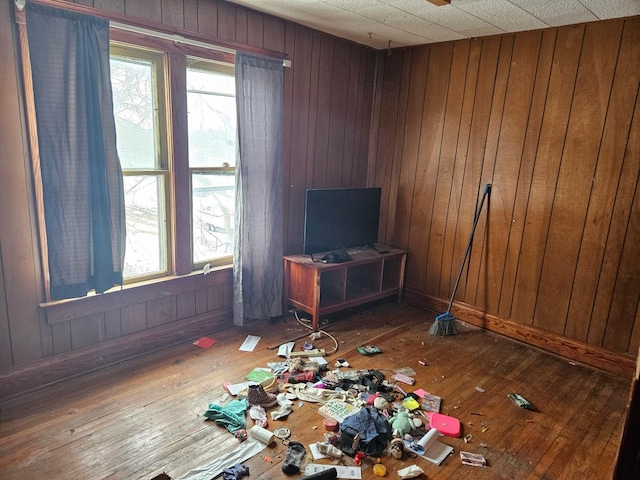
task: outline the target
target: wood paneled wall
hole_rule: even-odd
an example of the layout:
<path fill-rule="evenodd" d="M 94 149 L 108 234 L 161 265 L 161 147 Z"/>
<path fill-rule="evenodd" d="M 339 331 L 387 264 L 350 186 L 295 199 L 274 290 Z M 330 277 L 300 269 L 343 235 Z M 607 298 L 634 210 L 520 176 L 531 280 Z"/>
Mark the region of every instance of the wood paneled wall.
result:
<path fill-rule="evenodd" d="M 38 306 L 44 299 L 32 198 L 27 133 L 24 129 L 20 70 L 12 15 L 13 0 L 4 1 L 0 13 L 0 109 L 4 113 L 0 119 L 1 168 L 0 183 L 0 337 L 0 399 L 55 381 L 229 326 L 231 322 L 232 281 L 229 268 L 208 276 L 196 275 L 176 278 L 81 301 L 45 311 Z M 364 186 L 367 178 L 367 158 L 376 53 L 371 49 L 220 0 L 80 0 L 74 3 L 134 19 L 149 24 L 204 36 L 213 43 L 224 41 L 238 46 L 257 47 L 286 54 L 293 67 L 285 69 L 284 165 L 285 205 L 285 253 L 301 252 L 305 192 L 307 188 L 326 186 Z"/>
<path fill-rule="evenodd" d="M 383 241 L 409 250 L 405 284 L 412 299 L 443 309 L 451 293 L 472 228 L 476 205 L 486 183 L 492 183 L 490 199 L 478 223 L 467 268 L 463 273 L 455 298 L 482 323 L 487 318 L 506 321 L 511 328 L 526 327 L 529 333 L 541 332 L 636 358 L 640 341 L 640 95 L 640 17 L 404 49 L 380 53 L 371 160 L 374 183 L 385 187 Z"/>

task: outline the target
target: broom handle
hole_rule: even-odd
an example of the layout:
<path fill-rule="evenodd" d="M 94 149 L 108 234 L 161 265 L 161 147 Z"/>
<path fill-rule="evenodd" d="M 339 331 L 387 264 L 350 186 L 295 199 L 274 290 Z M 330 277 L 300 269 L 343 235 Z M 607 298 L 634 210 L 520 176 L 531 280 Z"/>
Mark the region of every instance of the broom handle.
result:
<path fill-rule="evenodd" d="M 464 255 L 458 274 L 456 279 L 451 297 L 447 308 L 447 312 L 449 312 L 452 305 L 465 264 L 472 245 L 474 234 L 483 206 L 486 197 L 489 193 L 491 189 L 491 184 L 487 183 L 485 186 L 483 194 L 478 209 L 475 213 L 473 226 Z"/>

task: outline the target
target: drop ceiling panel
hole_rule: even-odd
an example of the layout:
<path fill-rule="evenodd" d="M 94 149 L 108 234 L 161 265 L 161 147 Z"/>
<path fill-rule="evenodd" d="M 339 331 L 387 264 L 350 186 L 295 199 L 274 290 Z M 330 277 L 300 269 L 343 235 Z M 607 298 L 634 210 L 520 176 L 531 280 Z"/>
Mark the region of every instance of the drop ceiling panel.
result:
<path fill-rule="evenodd" d="M 416 45 L 505 33 L 523 31 L 609 19 L 640 15 L 640 0 L 452 0 L 450 5 L 436 6 L 426 0 L 227 0 L 233 3 L 241 5 L 378 49 L 388 48 L 390 41 L 392 47 Z"/>

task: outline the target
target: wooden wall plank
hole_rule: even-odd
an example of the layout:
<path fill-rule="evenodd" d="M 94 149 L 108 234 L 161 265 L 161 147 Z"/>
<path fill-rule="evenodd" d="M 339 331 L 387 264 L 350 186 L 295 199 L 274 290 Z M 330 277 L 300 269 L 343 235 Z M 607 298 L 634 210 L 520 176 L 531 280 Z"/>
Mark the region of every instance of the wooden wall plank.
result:
<path fill-rule="evenodd" d="M 467 61 L 467 70 L 464 77 L 458 80 L 464 83 L 463 103 L 461 112 L 459 132 L 455 147 L 455 154 L 454 175 L 451 184 L 445 230 L 440 286 L 441 295 L 448 298 L 452 297 L 455 280 L 459 269 L 459 264 L 454 266 L 455 254 L 460 258 L 461 253 L 455 251 L 455 243 L 463 184 L 464 174 L 466 168 L 469 140 L 476 94 L 476 86 L 479 73 L 480 61 L 482 50 L 482 41 L 471 41 Z"/>
<path fill-rule="evenodd" d="M 603 345 L 608 318 L 620 265 L 620 260 L 626 239 L 629 217 L 634 199 L 637 194 L 638 173 L 640 168 L 640 90 L 637 90 L 634 112 L 626 148 L 626 153 L 618 183 L 612 218 L 609 225 L 604 256 L 600 270 L 592 315 L 587 338 L 588 344 Z"/>
<path fill-rule="evenodd" d="M 332 70 L 330 110 L 333 120 L 329 125 L 329 141 L 327 149 L 327 173 L 326 177 L 327 185 L 339 187 L 342 183 L 344 164 L 344 156 L 345 130 L 347 122 L 346 114 L 347 98 L 347 92 L 346 85 L 348 84 L 349 64 L 351 49 L 351 44 L 337 39 L 334 43 L 334 49 Z"/>
<path fill-rule="evenodd" d="M 335 38 L 323 36 L 320 39 L 320 66 L 319 71 L 317 109 L 314 152 L 313 157 L 313 184 L 309 187 L 314 188 L 322 188 L 327 186 L 327 172 L 329 135 L 331 111 L 331 82 L 333 74 L 333 59 Z"/>
<path fill-rule="evenodd" d="M 491 271 L 500 270 L 503 260 L 500 255 L 506 246 L 506 241 L 498 236 L 492 235 L 495 229 L 488 226 L 496 224 L 491 214 L 497 207 L 498 211 L 504 211 L 504 199 L 502 195 L 487 197 L 474 234 L 475 255 L 470 255 L 468 262 L 467 289 L 466 302 L 475 304 L 482 309 L 487 309 L 489 291 L 495 291 L 495 280 L 486 288 L 489 277 Z M 493 90 L 491 109 L 484 152 L 484 157 L 479 182 L 477 188 L 477 197 L 480 198 L 484 193 L 485 184 L 494 184 L 495 165 L 501 130 L 504 120 L 504 109 L 507 87 L 509 83 L 510 66 L 512 62 L 513 50 L 515 35 L 501 36 L 498 61 Z M 474 212 L 479 208 L 477 200 Z M 499 194 L 501 184 L 497 189 Z"/>
<path fill-rule="evenodd" d="M 523 234 L 520 261 L 518 267 L 511 316 L 521 322 L 533 324 L 535 305 L 551 213 L 551 209 L 569 114 L 584 29 L 584 26 L 562 28 L 558 31 L 543 118 L 542 130 L 540 134 L 527 209 Z"/>
<path fill-rule="evenodd" d="M 218 2 L 217 19 L 218 29 L 217 34 L 218 38 L 229 40 L 235 40 L 236 36 L 236 6 L 230 3 L 222 1 L 224 2 Z"/>
<path fill-rule="evenodd" d="M 196 308 L 195 299 L 196 297 L 195 292 L 191 291 L 176 296 L 177 305 L 177 309 L 176 314 L 178 320 L 190 317 L 195 316 L 196 312 Z"/>
<path fill-rule="evenodd" d="M 614 69 L 619 47 L 622 24 L 613 25 L 594 23 L 586 26 L 569 120 L 566 132 L 554 197 L 534 316 L 534 324 L 544 329 L 558 333 L 564 333 L 570 294 L 583 232 L 585 217 L 610 94 Z M 589 135 L 583 135 L 588 127 Z"/>
<path fill-rule="evenodd" d="M 630 214 L 624 245 L 621 257 L 607 322 L 603 344 L 604 348 L 614 351 L 630 352 L 630 341 L 638 306 L 640 299 L 640 278 L 637 274 L 638 266 L 638 260 L 640 256 L 640 169 L 637 176 L 634 200 Z M 634 344 L 639 343 L 635 339 Z"/>
<path fill-rule="evenodd" d="M 106 340 L 108 340 L 122 336 L 121 321 L 120 315 L 121 315 L 120 309 L 115 309 L 104 312 L 105 326 L 105 336 Z"/>
<path fill-rule="evenodd" d="M 640 77 L 640 27 L 638 18 L 630 23 L 625 22 L 606 118 L 601 144 L 599 148 L 597 162 L 584 230 L 582 237 L 565 330 L 565 335 L 586 342 L 590 323 L 602 324 L 602 319 L 592 318 L 592 314 L 599 276 L 593 275 L 594 268 L 601 269 L 609 229 L 604 227 L 610 224 L 620 178 Z"/>
<path fill-rule="evenodd" d="M 183 0 L 184 29 L 196 32 L 198 31 L 198 20 L 199 0 Z"/>
<path fill-rule="evenodd" d="M 283 202 L 282 206 L 283 224 L 282 226 L 285 237 L 283 243 L 283 251 L 285 254 L 289 251 L 289 246 L 294 240 L 288 235 L 290 226 L 292 220 L 289 216 L 289 210 L 292 201 L 295 201 L 293 197 L 291 170 L 294 164 L 298 166 L 301 159 L 293 157 L 292 146 L 292 119 L 294 115 L 293 110 L 294 99 L 292 93 L 294 85 L 294 75 L 295 71 L 290 68 L 285 68 L 284 75 L 283 123 L 282 153 L 283 161 L 282 174 Z M 292 53 L 295 49 L 295 34 L 285 33 L 285 37 L 288 43 L 288 50 Z M 295 30 L 296 26 L 288 25 L 286 30 Z M 283 300 L 283 312 L 287 307 Z M 300 252 L 300 250 L 292 250 L 296 252 Z M 295 225 L 296 220 L 293 221 Z"/>
<path fill-rule="evenodd" d="M 306 169 L 305 167 L 306 174 L 305 183 L 308 188 L 314 188 L 314 170 L 316 161 L 315 152 L 317 140 L 318 121 L 319 111 L 321 71 L 321 59 L 322 35 L 318 32 L 312 30 L 311 65 L 310 81 L 309 88 L 309 124 L 307 134 Z"/>
<path fill-rule="evenodd" d="M 548 91 L 550 74 L 557 33 L 556 29 L 543 31 L 540 44 L 535 75 L 535 82 L 530 102 L 530 110 L 525 129 L 526 130 L 522 156 L 519 164 L 520 168 L 516 179 L 517 185 L 509 234 L 498 313 L 505 318 L 511 318 L 513 296 L 515 289 L 516 277 L 520 256 L 532 176 L 539 143 L 539 138 L 543 122 L 544 109 Z M 503 182 L 511 181 L 502 178 Z"/>
<path fill-rule="evenodd" d="M 147 328 L 151 328 L 173 322 L 178 318 L 177 311 L 177 296 L 173 295 L 157 300 L 148 301 L 146 310 L 147 316 Z"/>
<path fill-rule="evenodd" d="M 382 210 L 380 215 L 381 219 L 379 230 L 379 241 L 385 245 L 394 245 L 393 237 L 395 228 L 396 211 L 397 203 L 397 193 L 401 174 L 402 158 L 402 154 L 404 146 L 404 136 L 396 136 L 396 140 L 394 144 L 391 172 L 388 187 L 388 202 L 385 202 L 386 209 Z M 403 61 L 402 61 L 397 121 L 395 127 L 396 131 L 403 131 L 406 127 L 409 98 L 409 91 L 412 60 L 412 50 L 403 51 Z"/>
<path fill-rule="evenodd" d="M 422 108 L 424 101 L 426 80 L 429 62 L 430 47 L 419 47 L 413 50 L 412 61 L 409 84 L 409 101 L 406 114 L 406 126 L 403 132 L 403 146 L 396 205 L 396 217 L 394 237 L 394 245 L 404 250 L 408 246 L 411 229 L 413 192 L 415 183 L 422 118 Z M 372 132 L 378 141 L 383 142 L 387 141 L 388 133 L 381 129 Z M 405 282 L 411 275 L 412 261 L 407 266 Z"/>
<path fill-rule="evenodd" d="M 284 182 L 287 192 L 288 207 L 285 219 L 288 242 L 286 251 L 298 253 L 302 252 L 307 172 L 307 166 L 310 162 L 307 157 L 308 139 L 307 133 L 310 129 L 311 92 L 310 88 L 311 80 L 312 58 L 309 54 L 312 50 L 313 41 L 312 32 L 307 28 L 295 26 L 295 43 L 293 51 L 293 65 L 287 73 L 290 79 L 288 86 L 290 102 L 298 107 L 290 115 L 286 116 L 288 136 L 288 141 L 284 145 L 289 145 L 288 162 L 289 168 Z"/>
<path fill-rule="evenodd" d="M 138 17 L 150 21 L 158 23 L 162 23 L 162 7 L 161 0 L 142 0 L 130 1 L 125 1 L 125 14 L 129 16 Z"/>
<path fill-rule="evenodd" d="M 247 40 L 248 44 L 260 47 L 264 47 L 264 15 L 261 14 L 252 10 L 248 11 L 248 31 Z"/>
<path fill-rule="evenodd" d="M 146 316 L 147 318 L 146 306 L 146 302 L 124 307 L 121 310 L 121 324 L 122 334 L 126 335 L 147 329 Z"/>
<path fill-rule="evenodd" d="M 489 230 L 483 248 L 483 254 L 476 257 L 481 263 L 479 271 L 480 278 L 477 285 L 476 304 L 492 313 L 497 313 L 499 304 L 513 214 L 514 203 L 518 184 L 512 180 L 519 176 L 535 77 L 537 63 L 542 36 L 542 32 L 533 32 L 516 36 L 510 61 L 508 79 L 496 79 L 503 82 L 506 88 L 504 100 L 504 107 L 501 111 L 500 130 L 494 134 L 496 139 L 495 156 L 492 178 L 485 178 L 481 184 L 492 183 L 491 195 L 486 206 L 486 213 L 483 218 L 489 217 Z M 485 225 L 483 220 L 480 227 Z M 498 211 L 498 215 L 491 214 Z"/>
<path fill-rule="evenodd" d="M 286 31 L 293 32 L 295 31 L 294 25 L 285 23 L 282 19 L 264 14 L 264 47 L 274 51 L 287 52 L 291 51 L 286 46 L 286 42 L 285 37 Z"/>
<path fill-rule="evenodd" d="M 374 93 L 376 73 L 378 68 L 377 61 L 377 54 L 374 50 L 366 49 L 366 53 L 362 57 L 361 63 L 362 93 L 359 105 L 356 129 L 356 140 L 357 164 L 355 169 L 357 181 L 357 186 L 362 187 L 369 185 L 369 160 L 371 132 L 375 121 L 372 117 L 375 102 Z"/>
<path fill-rule="evenodd" d="M 91 315 L 80 319 L 75 319 L 70 322 L 71 341 L 72 349 L 79 349 L 106 340 L 104 320 L 104 313 Z"/>
<path fill-rule="evenodd" d="M 407 283 L 422 289 L 426 287 L 426 265 L 428 261 L 428 254 L 431 222 L 438 172 L 444 124 L 447 94 L 450 76 L 453 46 L 452 42 L 432 45 L 430 53 L 423 108 L 423 113 L 418 150 L 418 160 L 415 176 L 415 183 L 411 211 L 411 230 L 409 235 L 408 248 L 412 251 L 416 264 L 421 267 L 408 272 Z"/>
<path fill-rule="evenodd" d="M 56 355 L 71 351 L 72 347 L 70 327 L 70 323 L 68 322 L 61 323 L 52 325 L 51 324 L 52 338 L 54 349 L 54 355 Z"/>
<path fill-rule="evenodd" d="M 196 315 L 203 314 L 208 312 L 207 297 L 207 288 L 199 289 L 195 292 L 196 297 L 195 301 L 196 309 Z"/>
<path fill-rule="evenodd" d="M 425 291 L 431 295 L 438 296 L 440 289 L 445 231 L 450 199 L 452 179 L 455 173 L 455 158 L 456 148 L 460 126 L 460 121 L 464 92 L 470 43 L 466 41 L 460 41 L 453 44 L 452 58 L 447 91 L 442 138 L 439 156 L 439 163 L 436 181 L 430 229 L 429 248 L 426 269 L 426 276 Z"/>
<path fill-rule="evenodd" d="M 98 9 L 103 10 L 110 11 L 123 14 L 125 13 L 125 0 L 93 0 L 93 6 Z"/>
<path fill-rule="evenodd" d="M 211 312 L 216 310 L 224 306 L 224 288 L 217 286 L 213 287 L 209 287 L 207 290 L 207 311 Z"/>
<path fill-rule="evenodd" d="M 236 24 L 235 41 L 246 44 L 248 44 L 248 10 L 241 8 L 236 8 Z"/>
<path fill-rule="evenodd" d="M 7 369 L 13 366 L 13 360 L 11 346 L 11 335 L 9 327 L 9 316 L 6 298 L 7 293 L 5 288 L 4 275 L 0 275 L 0 371 Z M 4 272 L 2 252 L 2 246 L 0 242 L 0 273 Z"/>
<path fill-rule="evenodd" d="M 451 275 L 454 282 L 462 261 L 469 239 L 477 205 L 483 166 L 484 154 L 486 146 L 495 84 L 496 73 L 502 40 L 498 37 L 490 37 L 482 40 L 481 54 L 474 101 L 463 175 L 457 221 L 453 241 L 453 258 Z M 467 265 L 460 280 L 456 297 L 465 301 L 469 301 L 466 296 L 466 287 L 469 270 Z M 474 246 L 469 255 L 478 254 L 481 247 L 482 238 L 474 237 Z M 475 292 L 471 292 L 471 301 Z"/>
<path fill-rule="evenodd" d="M 403 77 L 403 61 L 404 55 L 403 51 L 395 51 L 386 59 L 382 82 L 382 100 L 380 104 L 380 121 L 377 127 L 381 130 L 396 131 L 398 124 L 401 120 L 398 113 L 403 114 L 403 107 L 399 106 L 401 91 L 401 81 Z M 392 174 L 393 161 L 397 136 L 395 135 L 387 141 L 377 141 L 375 157 L 372 157 L 371 162 L 373 181 L 370 186 L 382 188 L 379 231 L 384 231 L 386 227 L 386 221 L 388 209 L 388 200 L 390 196 L 389 184 Z"/>
<path fill-rule="evenodd" d="M 216 37 L 218 33 L 217 26 L 218 28 L 217 8 L 218 0 L 198 0 L 198 15 L 197 24 L 198 32 L 212 37 Z"/>
<path fill-rule="evenodd" d="M 177 2 L 173 0 L 161 0 L 161 9 L 162 23 L 173 27 L 182 29 L 185 27 L 184 16 L 184 2 Z"/>
<path fill-rule="evenodd" d="M 352 43 L 346 46 L 349 50 L 348 55 L 348 64 L 346 76 L 347 80 L 346 85 L 345 117 L 344 134 L 343 132 L 344 144 L 342 150 L 342 172 L 339 185 L 342 187 L 352 187 L 357 181 L 353 174 L 355 161 L 354 160 L 354 145 L 356 140 L 355 131 L 357 124 L 357 108 L 359 100 L 358 95 L 360 88 L 359 77 L 360 55 L 361 49 Z"/>

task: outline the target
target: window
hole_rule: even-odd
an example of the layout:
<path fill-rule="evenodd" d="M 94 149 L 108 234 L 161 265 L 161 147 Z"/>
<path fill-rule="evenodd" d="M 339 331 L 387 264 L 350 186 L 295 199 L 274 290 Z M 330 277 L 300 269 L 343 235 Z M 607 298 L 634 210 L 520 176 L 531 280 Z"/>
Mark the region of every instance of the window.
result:
<path fill-rule="evenodd" d="M 175 269 L 176 252 L 191 252 L 190 264 L 192 269 L 200 268 L 206 263 L 218 264 L 229 263 L 232 255 L 235 189 L 236 123 L 234 69 L 232 65 L 190 57 L 181 62 L 166 62 L 164 53 L 114 45 L 111 52 L 111 72 L 119 157 L 124 173 L 127 235 L 124 276 L 127 282 L 166 275 Z M 176 157 L 174 167 L 188 169 L 189 176 L 175 175 L 172 168 L 170 145 L 188 143 L 188 161 Z M 191 219 L 191 235 L 173 235 L 171 228 L 171 215 L 188 215 Z M 172 131 L 168 111 L 185 107 L 188 127 L 186 133 L 179 129 Z M 163 78 L 186 77 L 186 91 L 167 94 Z M 177 206 L 174 199 L 189 198 L 190 213 Z M 176 65 L 184 65 L 183 71 L 168 71 Z M 180 245 L 188 240 L 190 245 Z"/>
<path fill-rule="evenodd" d="M 187 72 L 188 127 L 189 141 L 189 159 L 192 199 L 192 214 L 193 262 L 198 264 L 231 256 L 233 247 L 233 229 L 235 198 L 236 118 L 235 93 L 235 81 L 232 69 L 210 63 L 193 60 Z"/>
<path fill-rule="evenodd" d="M 168 245 L 167 224 L 167 189 L 168 185 L 167 152 L 163 122 L 159 119 L 164 118 L 160 92 L 164 91 L 162 83 L 162 55 L 116 47 L 111 50 L 111 74 L 118 153 L 124 177 L 127 239 L 125 257 L 124 278 L 128 280 L 166 274 L 168 269 L 167 252 Z"/>

